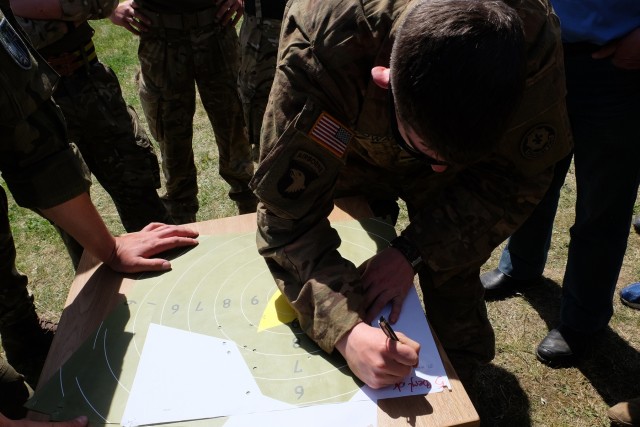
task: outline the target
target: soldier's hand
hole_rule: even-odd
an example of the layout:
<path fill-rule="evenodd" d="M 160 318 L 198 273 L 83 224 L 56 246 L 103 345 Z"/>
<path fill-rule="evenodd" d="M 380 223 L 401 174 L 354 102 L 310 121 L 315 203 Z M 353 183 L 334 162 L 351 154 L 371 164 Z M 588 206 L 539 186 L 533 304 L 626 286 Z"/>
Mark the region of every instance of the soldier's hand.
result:
<path fill-rule="evenodd" d="M 193 246 L 198 244 L 196 238 L 199 233 L 184 226 L 169 225 L 158 223 L 151 223 L 140 231 L 120 236 L 115 238 L 115 245 L 111 257 L 105 263 L 115 270 L 121 272 L 130 273 L 146 271 L 161 271 L 168 270 L 172 267 L 169 261 L 161 258 L 151 258 L 157 254 L 178 247 Z"/>
<path fill-rule="evenodd" d="M 235 26 L 242 16 L 244 11 L 244 4 L 243 0 L 213 0 L 218 9 L 216 14 L 217 22 L 224 26 L 230 25 L 231 26 Z"/>
<path fill-rule="evenodd" d="M 85 416 L 81 416 L 69 421 L 55 422 L 34 421 L 25 419 L 19 420 L 11 420 L 0 414 L 0 427 L 84 427 L 88 425 L 88 418 Z"/>
<path fill-rule="evenodd" d="M 386 248 L 361 265 L 359 269 L 365 292 L 364 300 L 366 309 L 365 321 L 369 323 L 377 316 L 387 303 L 392 302 L 392 307 L 389 319 L 391 323 L 395 323 L 399 317 L 404 300 L 409 290 L 413 286 L 414 270 L 403 255 L 395 248 Z"/>
<path fill-rule="evenodd" d="M 623 37 L 607 44 L 597 51 L 592 54 L 593 59 L 601 59 L 610 58 L 614 66 L 622 69 L 631 70 L 640 70 L 640 28 L 637 28 Z"/>
<path fill-rule="evenodd" d="M 336 348 L 344 357 L 353 373 L 370 387 L 376 389 L 395 384 L 411 373 L 412 367 L 418 364 L 419 358 L 420 344 L 410 339 L 400 332 L 395 331 L 400 341 L 394 341 L 388 338 L 381 329 L 372 327 L 363 322 L 358 324 L 336 344 Z"/>
<path fill-rule="evenodd" d="M 121 26 L 137 36 L 138 36 L 143 32 L 147 32 L 151 24 L 151 20 L 141 12 L 137 3 L 132 0 L 125 0 L 116 7 L 109 18 L 116 25 Z"/>

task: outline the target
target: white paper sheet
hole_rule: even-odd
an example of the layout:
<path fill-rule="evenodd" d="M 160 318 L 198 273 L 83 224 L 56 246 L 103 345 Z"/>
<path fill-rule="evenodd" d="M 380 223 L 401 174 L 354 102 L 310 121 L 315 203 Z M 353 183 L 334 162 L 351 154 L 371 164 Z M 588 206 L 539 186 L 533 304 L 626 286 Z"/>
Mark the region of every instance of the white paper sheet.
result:
<path fill-rule="evenodd" d="M 443 391 L 444 387 L 451 388 L 449 380 L 422 308 L 416 290 L 412 287 L 405 300 L 398 321 L 392 326 L 394 330 L 402 333 L 421 344 L 418 367 L 414 368 L 413 372 L 400 383 L 380 389 L 374 390 L 367 386 L 363 388 L 364 393 L 373 400 L 411 395 L 418 395 L 439 392 Z M 380 315 L 384 315 L 388 320 L 391 309 L 389 304 L 376 318 L 372 325 L 377 326 Z"/>
<path fill-rule="evenodd" d="M 249 408 L 254 411 L 266 411 L 290 408 L 290 405 L 263 396 L 250 372 L 235 343 L 230 341 L 151 323 L 149 329 L 132 388 L 122 420 L 122 425 L 128 427 L 151 424 L 225 416 L 247 413 Z"/>

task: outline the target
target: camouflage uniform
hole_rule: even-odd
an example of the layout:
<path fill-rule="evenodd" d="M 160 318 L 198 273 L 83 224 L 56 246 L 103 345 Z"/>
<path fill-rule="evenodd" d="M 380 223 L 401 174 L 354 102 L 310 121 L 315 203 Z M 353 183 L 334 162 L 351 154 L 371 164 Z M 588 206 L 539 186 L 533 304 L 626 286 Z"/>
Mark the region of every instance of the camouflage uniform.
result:
<path fill-rule="evenodd" d="M 391 133 L 389 93 L 371 81 L 371 69 L 378 65 L 388 67 L 392 43 L 402 15 L 412 0 L 298 0 L 289 3 L 281 36 L 277 70 L 262 130 L 261 162 L 251 184 L 260 201 L 258 209 L 258 246 L 281 290 L 296 309 L 303 330 L 325 350 L 331 352 L 338 340 L 363 318 L 362 286 L 357 268 L 338 254 L 339 238 L 326 219 L 333 206 L 334 197 L 360 194 L 370 199 L 405 200 L 411 222 L 402 234 L 418 248 L 424 261 L 418 272 L 428 318 L 460 376 L 469 379 L 474 367 L 494 357 L 494 336 L 486 311 L 478 271 L 495 247 L 522 223 L 543 196 L 551 178 L 553 165 L 570 151 L 571 137 L 564 102 L 565 91 L 558 20 L 545 0 L 525 0 L 516 7 L 525 23 L 528 63 L 527 82 L 524 98 L 497 150 L 483 160 L 466 167 L 452 165 L 440 174 L 400 150 Z M 333 126 L 333 136 L 320 135 L 320 126 Z"/>
<path fill-rule="evenodd" d="M 29 35 L 33 44 L 61 76 L 53 98 L 61 108 L 66 118 L 70 140 L 76 144 L 90 170 L 112 198 L 125 229 L 129 232 L 138 231 L 151 222 L 174 223 L 155 190 L 161 186 L 158 161 L 151 143 L 143 129 L 133 108 L 126 106 L 116 74 L 107 66 L 98 60 L 91 40 L 94 31 L 86 21 L 108 17 L 118 3 L 114 0 L 95 0 L 87 1 L 59 0 L 64 15 L 60 21 L 17 19 Z M 65 28 L 73 28 L 66 33 Z"/>
<path fill-rule="evenodd" d="M 245 9 L 242 23 L 239 34 L 241 50 L 241 61 L 238 82 L 238 88 L 253 154 L 253 158 L 257 161 L 261 126 L 275 72 L 279 36 L 286 0 L 245 0 Z"/>
<path fill-rule="evenodd" d="M 173 217 L 178 223 L 193 222 L 199 206 L 197 197 L 198 189 L 192 142 L 196 95 L 194 81 L 197 86 L 201 100 L 212 124 L 219 155 L 219 173 L 230 186 L 229 197 L 237 203 L 240 213 L 254 212 L 256 200 L 248 186 L 254 170 L 236 85 L 239 62 L 238 40 L 235 28 L 221 26 L 215 22 L 215 8 L 209 0 L 192 1 L 180 6 L 167 0 L 155 1 L 139 1 L 142 13 L 152 20 L 151 28 L 141 35 L 138 55 L 140 60 L 139 89 L 142 105 L 152 134 L 160 146 L 167 191 L 163 198 Z"/>
<path fill-rule="evenodd" d="M 67 141 L 64 122 L 61 112 L 51 99 L 57 76 L 33 48 L 23 41 L 27 39 L 9 12 L 7 0 L 2 0 L 0 19 L 0 90 L 3 95 L 0 100 L 0 170 L 7 185 L 19 205 L 36 210 L 50 208 L 67 201 L 89 190 L 90 181 Z M 3 189 L 0 193 L 0 333 L 7 358 L 20 372 L 30 376 L 26 379 L 34 386 L 47 353 L 51 338 L 38 333 L 39 325 L 32 298 L 26 288 L 27 278 L 16 270 L 14 241 L 9 227 L 6 195 Z M 34 368 L 29 372 L 24 372 L 23 365 Z"/>

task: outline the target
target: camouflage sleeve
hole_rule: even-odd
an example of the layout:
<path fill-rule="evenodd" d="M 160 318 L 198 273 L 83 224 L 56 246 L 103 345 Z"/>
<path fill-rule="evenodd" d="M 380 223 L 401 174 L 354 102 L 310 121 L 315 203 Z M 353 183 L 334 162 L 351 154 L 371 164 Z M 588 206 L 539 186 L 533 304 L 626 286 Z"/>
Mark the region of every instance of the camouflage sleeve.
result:
<path fill-rule="evenodd" d="M 20 34 L 9 21 L 4 19 L 0 11 L 0 36 L 4 42 L 0 44 L 0 144 L 0 171 L 17 203 L 24 207 L 35 208 L 48 208 L 68 200 L 88 190 L 90 183 L 85 177 L 85 172 L 68 144 L 64 122 L 60 111 L 50 98 L 55 80 L 55 74 L 46 63 L 22 38 Z"/>
<path fill-rule="evenodd" d="M 38 20 L 16 17 L 17 20 L 29 37 L 32 44 L 36 49 L 40 49 L 53 43 L 61 39 L 68 32 L 67 22 L 55 20 Z"/>
<path fill-rule="evenodd" d="M 351 83 L 362 78 L 363 71 L 357 58 L 369 51 L 345 42 L 357 39 L 351 26 L 342 26 L 340 20 L 357 15 L 367 29 L 359 1 L 340 2 L 289 2 L 287 14 L 292 24 L 281 32 L 278 66 L 263 123 L 261 138 L 261 161 L 252 182 L 252 187 L 260 201 L 258 213 L 258 247 L 282 292 L 297 312 L 301 327 L 324 351 L 331 352 L 337 342 L 364 317 L 364 295 L 359 273 L 354 265 L 339 254 L 340 238 L 327 219 L 332 209 L 335 184 L 344 165 L 346 152 L 353 136 L 348 127 L 357 117 L 362 86 Z M 318 53 L 321 44 L 328 55 L 334 53 L 330 48 L 347 44 L 356 52 L 336 54 L 331 57 L 339 64 L 326 64 Z M 334 137 L 328 138 L 319 130 L 324 126 L 332 127 Z M 376 44 L 371 42 L 369 50 L 375 50 Z M 334 11 L 336 3 L 340 4 L 340 11 Z M 368 69 L 363 77 L 369 78 Z"/>
<path fill-rule="evenodd" d="M 65 21 L 81 22 L 88 20 L 94 20 L 109 17 L 118 4 L 118 0 L 84 0 L 80 1 L 74 0 L 60 0 L 63 14 L 61 19 Z"/>
<path fill-rule="evenodd" d="M 550 181 L 554 164 L 571 152 L 572 138 L 566 109 L 564 75 L 559 23 L 549 4 L 538 0 L 523 0 L 518 8 L 525 25 L 528 54 L 528 73 L 524 97 L 497 152 L 483 161 L 464 170 L 445 172 L 457 175 L 438 198 L 425 203 L 403 234 L 418 245 L 429 268 L 440 273 L 435 280 L 443 282 L 449 279 L 446 272 L 453 274 L 458 267 L 482 264 L 494 249 L 524 221 L 544 195 Z"/>
<path fill-rule="evenodd" d="M 264 123 L 262 140 L 264 156 L 252 182 L 252 186 L 261 202 L 258 211 L 258 250 L 265 258 L 278 286 L 296 311 L 301 325 L 306 334 L 327 352 L 332 352 L 336 342 L 362 319 L 362 287 L 356 267 L 338 253 L 339 237 L 327 218 L 333 207 L 333 187 L 343 162 L 320 143 L 309 136 L 322 111 L 311 101 L 307 101 L 303 107 L 297 108 L 284 100 L 292 96 L 307 99 L 305 95 L 289 86 L 285 89 L 277 76 L 273 86 L 284 90 L 276 90 L 282 97 L 272 96 Z M 274 119 L 276 113 L 284 110 L 292 113 L 291 119 L 284 118 Z"/>

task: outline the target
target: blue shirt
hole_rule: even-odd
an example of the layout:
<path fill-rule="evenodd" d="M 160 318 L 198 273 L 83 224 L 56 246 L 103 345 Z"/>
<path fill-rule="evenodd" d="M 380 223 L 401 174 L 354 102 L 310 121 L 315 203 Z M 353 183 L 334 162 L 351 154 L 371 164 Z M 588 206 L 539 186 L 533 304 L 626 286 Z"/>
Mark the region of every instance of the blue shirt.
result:
<path fill-rule="evenodd" d="M 561 21 L 562 36 L 563 42 L 589 42 L 601 45 L 627 34 L 636 28 L 640 27 L 640 0 L 551 0 L 554 8 Z"/>

